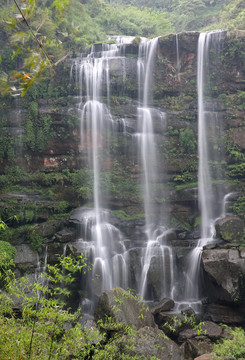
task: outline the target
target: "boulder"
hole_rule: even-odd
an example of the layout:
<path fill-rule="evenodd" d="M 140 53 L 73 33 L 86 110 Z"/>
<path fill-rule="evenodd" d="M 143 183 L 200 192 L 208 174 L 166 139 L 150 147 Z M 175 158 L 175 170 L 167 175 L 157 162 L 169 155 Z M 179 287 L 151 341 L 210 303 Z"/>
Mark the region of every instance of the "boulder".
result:
<path fill-rule="evenodd" d="M 61 221 L 57 221 L 53 222 L 46 221 L 46 222 L 39 224 L 35 225 L 35 228 L 36 232 L 39 236 L 51 238 L 57 231 L 59 231 L 63 225 Z"/>
<path fill-rule="evenodd" d="M 160 329 L 164 331 L 165 334 L 171 338 L 176 339 L 181 331 L 185 330 L 183 329 L 187 329 L 191 326 L 187 323 L 185 323 L 185 319 L 183 315 L 165 312 L 159 312 L 161 313 L 157 313 L 154 317 L 156 323 Z"/>
<path fill-rule="evenodd" d="M 244 288 L 245 272 L 245 259 L 240 257 L 239 249 L 212 249 L 210 250 L 204 250 L 202 254 L 202 263 L 204 270 L 204 281 L 209 298 L 214 301 L 225 301 L 230 303 L 234 302 L 239 303 L 245 301 L 245 292 Z"/>
<path fill-rule="evenodd" d="M 189 339 L 194 338 L 201 335 L 205 335 L 205 337 L 211 340 L 215 341 L 223 337 L 223 328 L 213 322 L 209 321 L 205 321 L 205 323 L 200 323 L 199 325 L 192 327 L 194 328 L 184 330 L 180 332 L 179 337 L 179 341 L 182 342 Z"/>
<path fill-rule="evenodd" d="M 32 267 L 36 268 L 38 263 L 38 256 L 36 251 L 32 250 L 30 246 L 26 244 L 21 244 L 23 245 L 19 245 L 15 246 L 16 250 L 16 255 L 14 260 L 15 264 L 18 268 L 18 266 Z"/>
<path fill-rule="evenodd" d="M 160 360 L 179 360 L 183 359 L 181 349 L 160 330 L 155 328 L 149 327 L 143 327 L 136 332 L 133 337 L 130 335 L 123 337 L 122 342 L 126 350 L 130 346 L 129 352 L 131 357 L 133 358 L 136 356 L 143 356 L 149 359 L 156 358 Z"/>
<path fill-rule="evenodd" d="M 242 237 L 243 231 L 245 227 L 244 221 L 237 216 L 227 216 L 217 221 L 215 225 L 216 232 L 216 236 L 219 237 L 224 240 L 230 242 L 238 243 L 240 242 Z"/>
<path fill-rule="evenodd" d="M 185 358 L 190 359 L 192 359 L 196 357 L 197 356 L 205 354 L 212 351 L 212 345 L 211 343 L 206 341 L 203 339 L 200 341 L 196 339 L 190 339 L 181 345 L 181 350 L 183 351 Z"/>
<path fill-rule="evenodd" d="M 75 237 L 75 232 L 73 231 L 69 231 L 65 229 L 64 229 L 62 230 L 61 230 L 55 234 L 56 239 L 60 242 L 65 243 L 71 242 L 74 241 Z"/>
<path fill-rule="evenodd" d="M 156 305 L 152 308 L 151 309 L 152 314 L 155 315 L 163 311 L 169 311 L 173 308 L 175 304 L 173 300 L 169 298 L 164 298 Z"/>
<path fill-rule="evenodd" d="M 100 320 L 105 321 L 109 316 L 113 320 L 119 323 L 122 323 L 133 328 L 138 329 L 142 328 L 146 326 L 154 328 L 156 326 L 154 322 L 153 316 L 149 310 L 145 306 L 142 302 L 137 299 L 131 294 L 121 288 L 118 287 L 111 290 L 106 291 L 100 296 L 94 315 L 96 321 Z"/>
<path fill-rule="evenodd" d="M 204 315 L 204 319 L 211 320 L 218 323 L 235 324 L 239 324 L 243 322 L 244 317 L 244 313 L 238 311 L 230 307 L 224 305 L 214 304 L 210 304 L 206 307 Z"/>

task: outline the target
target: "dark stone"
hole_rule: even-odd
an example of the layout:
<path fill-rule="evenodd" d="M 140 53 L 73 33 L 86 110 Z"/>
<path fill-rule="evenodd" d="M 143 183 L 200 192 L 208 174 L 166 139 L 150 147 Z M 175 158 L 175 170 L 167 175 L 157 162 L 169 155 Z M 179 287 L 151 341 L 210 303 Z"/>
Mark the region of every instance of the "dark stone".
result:
<path fill-rule="evenodd" d="M 188 339 L 195 338 L 199 336 L 204 336 L 205 334 L 205 337 L 211 339 L 209 340 L 215 341 L 223 337 L 223 328 L 213 322 L 209 321 L 205 321 L 204 324 L 202 322 L 199 326 L 197 322 L 193 328 L 182 330 L 179 335 L 179 341 L 182 342 L 186 341 Z M 198 325 L 198 328 L 195 328 L 196 325 Z"/>
<path fill-rule="evenodd" d="M 175 304 L 173 300 L 169 298 L 164 298 L 156 305 L 152 308 L 151 309 L 152 314 L 155 315 L 161 312 L 168 311 L 169 311 L 173 308 Z"/>
<path fill-rule="evenodd" d="M 63 225 L 64 224 L 60 221 L 57 221 L 53 222 L 46 222 L 36 225 L 35 227 L 37 234 L 43 237 L 47 237 L 49 238 L 53 236 L 56 232 L 60 230 Z"/>
<path fill-rule="evenodd" d="M 199 341 L 196 339 L 188 339 L 184 344 L 184 346 L 183 347 L 185 356 L 188 358 L 194 359 L 197 356 L 202 356 L 208 352 L 211 352 L 212 350 L 212 344 L 211 344 L 203 339 L 203 341 Z"/>
<path fill-rule="evenodd" d="M 206 307 L 206 309 L 204 315 L 204 319 L 210 320 L 218 323 L 235 324 L 241 324 L 243 321 L 244 317 L 244 313 L 237 311 L 234 309 L 230 307 L 222 305 L 216 304 L 211 304 Z"/>
<path fill-rule="evenodd" d="M 211 250 L 204 250 L 202 254 L 202 263 L 204 271 L 204 279 L 206 290 L 210 298 L 214 300 L 239 303 L 245 301 L 245 296 L 244 291 L 243 280 L 245 277 L 245 259 L 240 257 L 239 251 L 235 249 L 213 249 Z"/>
<path fill-rule="evenodd" d="M 181 313 L 182 315 L 186 315 L 187 317 L 191 317 L 191 316 L 195 318 L 196 315 L 194 310 L 190 307 L 187 308 L 182 310 Z"/>
<path fill-rule="evenodd" d="M 75 240 L 75 232 L 72 232 L 65 229 L 64 229 L 60 231 L 55 234 L 55 236 L 58 241 L 63 243 L 67 243 Z"/>

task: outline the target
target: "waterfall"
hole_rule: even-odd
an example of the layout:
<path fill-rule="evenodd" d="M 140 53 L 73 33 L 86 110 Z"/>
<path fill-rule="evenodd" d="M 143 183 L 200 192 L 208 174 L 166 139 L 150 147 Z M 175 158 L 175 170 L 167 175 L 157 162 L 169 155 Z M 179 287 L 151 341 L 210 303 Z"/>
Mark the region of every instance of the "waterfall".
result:
<path fill-rule="evenodd" d="M 87 156 L 86 164 L 91 171 L 93 183 L 93 201 L 94 207 L 91 209 L 86 208 L 81 215 L 81 225 L 84 238 L 81 245 L 81 249 L 93 264 L 92 275 L 87 281 L 85 286 L 90 296 L 100 296 L 103 291 L 110 289 L 116 286 L 127 288 L 128 284 L 128 267 L 126 263 L 127 255 L 122 234 L 115 226 L 110 223 L 110 212 L 102 207 L 106 204 L 107 191 L 103 185 L 103 176 L 105 172 L 103 165 L 105 161 L 105 153 L 109 154 L 110 148 L 110 137 L 118 127 L 118 120 L 114 120 L 110 111 L 110 66 L 111 62 L 120 61 L 123 78 L 125 75 L 124 65 L 125 59 L 120 55 L 127 40 L 123 37 L 119 37 L 115 39 L 122 45 L 114 44 L 96 44 L 92 46 L 91 51 L 86 57 L 83 57 L 75 62 L 74 66 L 76 73 L 76 78 L 79 83 L 81 101 L 79 106 L 81 117 L 81 151 Z M 87 308 L 88 299 L 84 299 L 83 304 Z"/>
<path fill-rule="evenodd" d="M 179 82 L 180 80 L 180 69 L 181 67 L 179 53 L 179 42 L 178 35 L 176 32 L 175 36 L 176 50 L 176 64 L 178 79 Z"/>
<path fill-rule="evenodd" d="M 186 275 L 185 298 L 194 301 L 200 300 L 200 267 L 201 255 L 203 247 L 209 243 L 213 242 L 215 237 L 215 221 L 222 213 L 223 195 L 219 188 L 214 186 L 214 180 L 221 179 L 221 174 L 219 170 L 215 171 L 211 169 L 211 162 L 215 160 L 222 161 L 211 141 L 216 139 L 219 134 L 222 121 L 220 121 L 219 117 L 210 98 L 210 94 L 208 90 L 209 81 L 210 49 L 214 49 L 217 60 L 220 52 L 220 47 L 223 31 L 213 31 L 199 34 L 198 47 L 198 67 L 197 71 L 198 95 L 198 152 L 199 156 L 198 179 L 198 200 L 201 218 L 200 233 L 200 238 L 195 249 L 188 255 L 188 270 Z"/>
<path fill-rule="evenodd" d="M 154 188 L 158 181 L 158 163 L 156 147 L 156 140 L 154 131 L 153 110 L 148 106 L 152 99 L 153 76 L 154 62 L 156 54 L 158 42 L 158 37 L 157 38 L 141 43 L 139 47 L 139 54 L 137 66 L 138 70 L 139 107 L 138 108 L 138 132 L 136 135 L 138 143 L 139 152 L 142 169 L 142 180 L 141 178 L 145 218 L 145 230 L 147 243 L 143 253 L 142 266 L 142 271 L 139 291 L 142 298 L 161 298 L 164 296 L 170 296 L 173 289 L 173 255 L 172 250 L 167 244 L 167 228 L 158 220 L 159 216 L 155 203 L 154 195 Z M 153 276 L 151 273 L 156 264 L 156 261 L 161 280 L 157 285 L 158 289 L 149 289 L 148 282 L 148 277 Z"/>
<path fill-rule="evenodd" d="M 48 246 L 45 246 L 45 250 L 44 255 L 43 262 L 40 261 L 40 258 L 38 252 L 36 253 L 37 257 L 37 266 L 35 272 L 35 281 L 43 287 L 46 283 L 46 275 L 47 264 L 48 254 Z M 38 289 L 37 292 L 37 299 L 41 299 L 40 298 L 42 295 L 42 291 Z"/>

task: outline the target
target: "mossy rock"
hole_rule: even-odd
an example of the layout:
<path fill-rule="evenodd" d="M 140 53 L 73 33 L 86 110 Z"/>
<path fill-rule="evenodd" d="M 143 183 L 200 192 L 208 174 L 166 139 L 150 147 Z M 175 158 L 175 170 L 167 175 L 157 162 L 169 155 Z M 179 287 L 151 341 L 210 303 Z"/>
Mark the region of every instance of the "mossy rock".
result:
<path fill-rule="evenodd" d="M 218 220 L 216 224 L 215 223 L 216 233 L 217 237 L 218 237 L 228 242 L 237 243 L 242 243 L 244 235 L 244 233 L 245 225 L 243 220 L 237 216 L 228 216 L 224 218 L 219 220 Z"/>

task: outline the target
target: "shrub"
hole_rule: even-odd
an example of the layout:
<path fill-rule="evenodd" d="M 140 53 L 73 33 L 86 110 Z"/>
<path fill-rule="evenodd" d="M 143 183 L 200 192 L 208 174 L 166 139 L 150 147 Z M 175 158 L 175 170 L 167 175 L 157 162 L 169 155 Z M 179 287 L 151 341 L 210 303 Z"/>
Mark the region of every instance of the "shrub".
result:
<path fill-rule="evenodd" d="M 245 333 L 243 329 L 239 328 L 235 328 L 234 330 L 230 330 L 232 337 L 231 339 L 225 339 L 221 342 L 217 344 L 214 345 L 214 360 L 244 360 L 245 356 Z"/>

